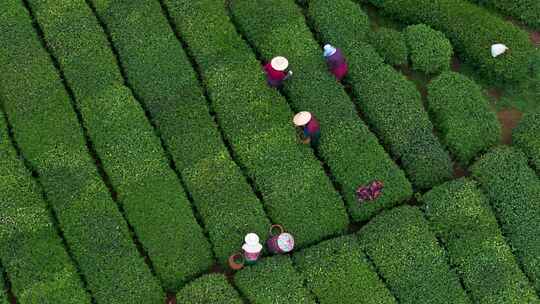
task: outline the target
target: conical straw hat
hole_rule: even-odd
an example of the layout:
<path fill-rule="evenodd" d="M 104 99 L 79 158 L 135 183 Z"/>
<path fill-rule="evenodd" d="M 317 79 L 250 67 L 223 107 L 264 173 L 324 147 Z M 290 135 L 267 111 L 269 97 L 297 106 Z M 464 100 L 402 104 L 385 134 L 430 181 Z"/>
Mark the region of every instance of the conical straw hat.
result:
<path fill-rule="evenodd" d="M 491 46 L 491 53 L 494 58 L 498 56 L 503 54 L 504 53 L 508 50 L 508 47 L 506 45 L 502 44 L 495 44 Z"/>
<path fill-rule="evenodd" d="M 296 114 L 293 119 L 293 123 L 297 126 L 303 126 L 307 124 L 311 119 L 312 116 L 310 112 L 304 111 L 303 111 Z"/>
<path fill-rule="evenodd" d="M 288 60 L 284 57 L 280 56 L 276 56 L 278 57 L 274 57 L 271 61 L 271 64 L 272 68 L 278 71 L 284 71 L 287 69 L 288 65 Z"/>
<path fill-rule="evenodd" d="M 336 48 L 329 44 L 327 44 L 323 47 L 324 51 L 324 57 L 328 57 L 331 56 L 337 52 Z"/>

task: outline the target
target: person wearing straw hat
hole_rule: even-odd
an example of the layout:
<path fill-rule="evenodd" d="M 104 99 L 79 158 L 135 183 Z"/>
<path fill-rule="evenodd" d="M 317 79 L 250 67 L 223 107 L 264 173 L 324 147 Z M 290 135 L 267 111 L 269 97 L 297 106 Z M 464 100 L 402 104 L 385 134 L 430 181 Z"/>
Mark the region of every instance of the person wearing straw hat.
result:
<path fill-rule="evenodd" d="M 296 127 L 303 127 L 303 138 L 302 143 L 306 144 L 312 143 L 311 144 L 314 148 L 318 145 L 320 137 L 320 125 L 316 118 L 311 113 L 306 111 L 303 111 L 296 114 L 293 119 L 293 122 Z"/>
<path fill-rule="evenodd" d="M 345 58 L 340 49 L 336 48 L 330 44 L 326 44 L 323 48 L 324 49 L 323 54 L 326 60 L 329 71 L 335 76 L 338 81 L 340 81 L 344 78 L 348 71 L 348 65 Z"/>
<path fill-rule="evenodd" d="M 292 71 L 287 71 L 288 65 L 288 61 L 285 57 L 277 56 L 272 59 L 271 62 L 267 63 L 263 68 L 267 75 L 267 79 L 268 83 L 271 87 L 279 87 L 282 85 L 283 81 L 292 76 Z"/>

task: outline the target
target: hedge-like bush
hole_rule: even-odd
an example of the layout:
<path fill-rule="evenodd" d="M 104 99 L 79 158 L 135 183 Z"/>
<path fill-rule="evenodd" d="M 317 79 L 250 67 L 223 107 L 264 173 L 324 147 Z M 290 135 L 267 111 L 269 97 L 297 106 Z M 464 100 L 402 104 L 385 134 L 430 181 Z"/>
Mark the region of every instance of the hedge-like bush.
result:
<path fill-rule="evenodd" d="M 124 220 L 104 183 L 97 172 L 94 161 L 88 152 L 81 127 L 71 106 L 69 98 L 48 53 L 44 50 L 32 25 L 31 19 L 22 2 L 14 0 L 4 1 L 0 15 L 0 40 L 4 42 L 0 52 L 0 65 L 3 71 L 0 75 L 0 97 L 13 128 L 14 136 L 24 156 L 38 173 L 49 202 L 56 213 L 65 238 L 82 274 L 87 279 L 88 287 L 97 303 L 117 304 L 122 303 L 163 303 L 164 293 L 139 254 Z"/>
<path fill-rule="evenodd" d="M 478 180 L 490 201 L 501 224 L 502 231 L 522 266 L 524 271 L 535 288 L 540 293 L 540 226 L 530 223 L 540 223 L 540 181 L 533 170 L 528 166 L 526 157 L 521 151 L 508 147 L 497 147 L 480 158 L 471 168 L 473 177 Z"/>
<path fill-rule="evenodd" d="M 518 19 L 536 29 L 540 29 L 540 1 L 534 0 L 468 0 L 478 4 L 496 8 L 502 12 Z"/>
<path fill-rule="evenodd" d="M 429 74 L 434 74 L 449 70 L 451 58 L 453 54 L 453 49 L 450 42 L 443 33 L 435 30 L 424 24 L 410 25 L 404 30 L 404 34 L 407 46 L 410 53 L 410 57 L 413 69 Z"/>
<path fill-rule="evenodd" d="M 306 281 L 308 288 L 315 294 L 320 304 L 347 303 L 397 303 L 390 292 L 385 286 L 362 251 L 355 236 L 346 236 L 328 240 L 294 254 L 295 264 Z"/>
<path fill-rule="evenodd" d="M 0 282 L 0 303 L 5 304 L 9 304 L 8 298 L 5 291 L 4 281 Z M 0 270 L 1 271 L 3 272 L 3 270 L 1 267 Z"/>
<path fill-rule="evenodd" d="M 517 127 L 513 130 L 512 137 L 513 144 L 526 153 L 532 166 L 536 169 L 536 171 L 540 176 L 540 112 L 538 109 L 537 111 L 531 112 L 525 114 Z"/>
<path fill-rule="evenodd" d="M 255 232 L 263 238 L 270 224 L 259 201 L 248 184 L 240 169 L 231 158 L 222 140 L 218 129 L 209 113 L 208 106 L 201 90 L 194 71 L 181 45 L 170 28 L 158 2 L 149 0 L 125 1 L 110 1 L 92 1 L 98 15 L 107 26 L 129 81 L 135 93 L 145 105 L 154 120 L 165 143 L 193 199 L 194 204 L 202 218 L 216 254 L 220 262 L 225 262 L 229 255 L 240 248 L 245 234 Z M 227 189 L 227 195 L 223 195 L 223 189 Z"/>
<path fill-rule="evenodd" d="M 308 15 L 318 32 L 325 40 L 330 41 L 341 47 L 346 55 L 349 62 L 349 79 L 361 111 L 367 121 L 373 128 L 390 151 L 394 158 L 400 161 L 408 177 L 417 188 L 429 188 L 450 178 L 453 170 L 449 156 L 433 133 L 433 126 L 426 112 L 423 107 L 420 95 L 415 85 L 391 67 L 384 64 L 382 59 L 371 46 L 361 41 L 362 36 L 355 32 L 355 28 L 349 25 L 357 19 L 362 21 L 365 15 L 359 8 L 341 9 L 356 4 L 348 0 L 325 1 L 319 0 L 311 0 L 309 4 Z M 329 4 L 335 2 L 344 4 L 336 7 Z"/>
<path fill-rule="evenodd" d="M 502 80 L 507 81 L 521 81 L 526 77 L 528 70 L 528 62 L 533 49 L 530 43 L 526 32 L 492 14 L 485 9 L 470 3 L 465 0 L 368 0 L 373 4 L 381 9 L 383 13 L 412 24 L 423 23 L 444 33 L 450 40 L 456 52 L 465 60 L 473 64 L 489 79 L 496 81 Z M 510 48 L 510 52 L 496 58 L 492 57 L 490 49 L 493 43 L 503 43 Z"/>
<path fill-rule="evenodd" d="M 268 304 L 303 303 L 316 303 L 312 294 L 304 287 L 302 277 L 295 269 L 290 258 L 284 255 L 278 255 L 258 261 L 255 265 L 247 267 L 235 274 L 234 281 L 240 292 L 252 303 Z"/>
<path fill-rule="evenodd" d="M 314 39 L 299 8 L 293 1 L 274 0 L 232 1 L 231 11 L 237 23 L 257 50 L 268 61 L 276 54 L 286 55 L 294 71 L 294 77 L 285 83 L 284 92 L 288 96 L 293 108 L 313 112 L 321 124 L 321 138 L 319 151 L 324 161 L 328 164 L 332 174 L 340 185 L 353 219 L 357 221 L 367 220 L 382 209 L 392 207 L 412 196 L 412 188 L 405 175 L 391 159 L 375 137 L 357 115 L 354 105 L 343 88 L 327 70 L 321 49 Z M 361 204 L 357 200 L 355 192 L 358 186 L 367 184 L 374 180 L 382 180 L 385 186 L 382 196 L 377 201 Z M 275 30 L 272 25 L 278 19 L 283 30 Z M 257 17 L 262 14 L 272 17 L 263 19 Z"/>
<path fill-rule="evenodd" d="M 444 250 L 440 247 L 435 236 L 430 230 L 428 223 L 424 218 L 421 211 L 414 207 L 408 206 L 403 206 L 381 213 L 360 230 L 358 234 L 361 246 L 375 265 L 383 279 L 399 302 L 403 304 L 442 303 L 471 303 L 465 292 L 461 287 L 457 276 L 447 263 Z"/>
<path fill-rule="evenodd" d="M 487 199 L 477 187 L 475 182 L 465 179 L 460 179 L 436 187 L 422 197 L 423 207 L 433 230 L 439 239 L 445 244 L 450 260 L 459 273 L 465 285 L 476 303 L 537 303 L 538 300 L 526 277 L 520 269 L 518 264 L 503 236 Z"/>
<path fill-rule="evenodd" d="M 443 142 L 462 165 L 466 165 L 477 155 L 498 143 L 501 135 L 501 127 L 496 116 L 482 92 L 480 87 L 470 79 L 463 75 L 453 72 L 444 72 L 428 85 L 428 92 L 427 107 L 432 116 L 435 125 L 441 135 Z"/>
<path fill-rule="evenodd" d="M 368 36 L 368 41 L 384 59 L 387 64 L 394 65 L 405 65 L 408 61 L 408 48 L 403 33 L 394 29 L 388 28 L 380 28 L 376 31 L 372 31 Z"/>
<path fill-rule="evenodd" d="M 104 32 L 90 8 L 84 2 L 68 3 L 64 2 L 48 3 L 30 0 L 38 22 L 42 26 L 45 38 L 59 62 L 68 83 L 75 93 L 75 99 L 89 136 L 118 197 L 119 203 L 123 205 L 127 219 L 146 251 L 164 288 L 169 291 L 176 291 L 182 283 L 210 268 L 213 260 L 209 244 L 196 220 L 186 195 L 174 172 L 170 167 L 160 142 L 140 105 L 133 97 L 129 89 L 121 84 L 122 77 Z M 56 18 L 56 11 L 63 11 L 62 18 Z"/>
<path fill-rule="evenodd" d="M 41 195 L 40 190 L 14 149 L 10 142 L 4 115 L 0 111 L 0 169 L 0 200 L 2 220 L 0 227 L 0 258 L 9 275 L 12 291 L 17 297 L 19 303 L 41 303 L 45 304 L 90 303 L 90 298 L 83 287 L 76 269 L 72 263 L 66 251 L 50 217 L 46 204 Z"/>
<path fill-rule="evenodd" d="M 191 282 L 178 292 L 176 298 L 178 303 L 187 304 L 242 304 L 243 302 L 239 296 L 238 292 L 228 283 L 224 275 L 220 274 L 207 274 Z"/>
<path fill-rule="evenodd" d="M 294 235 L 300 247 L 344 231 L 348 223 L 347 213 L 342 200 L 326 175 L 319 161 L 311 154 L 310 149 L 299 144 L 296 133 L 291 121 L 293 114 L 277 91 L 268 87 L 260 64 L 256 59 L 252 51 L 237 33 L 229 19 L 223 3 L 209 0 L 196 1 L 178 0 L 166 0 L 165 3 L 180 35 L 186 42 L 200 68 L 214 110 L 225 135 L 232 147 L 239 161 L 245 168 L 246 172 L 255 182 L 257 189 L 261 191 L 267 212 L 273 222 L 281 224 Z"/>

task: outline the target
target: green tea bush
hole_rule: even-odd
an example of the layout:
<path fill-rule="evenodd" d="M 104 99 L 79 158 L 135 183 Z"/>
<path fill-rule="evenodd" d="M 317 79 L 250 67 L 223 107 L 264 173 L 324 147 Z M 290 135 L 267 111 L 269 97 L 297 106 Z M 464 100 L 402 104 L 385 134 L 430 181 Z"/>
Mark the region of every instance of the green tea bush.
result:
<path fill-rule="evenodd" d="M 383 13 L 412 24 L 423 23 L 444 33 L 450 40 L 456 52 L 466 61 L 474 65 L 489 79 L 493 81 L 521 81 L 526 77 L 528 70 L 528 62 L 533 49 L 530 43 L 526 32 L 492 14 L 483 8 L 479 7 L 464 0 L 368 0 L 374 5 L 381 9 Z M 493 59 L 490 49 L 493 43 L 503 43 L 509 47 L 511 51 Z"/>
<path fill-rule="evenodd" d="M 400 161 L 407 176 L 416 187 L 426 189 L 451 178 L 452 168 L 449 156 L 433 133 L 433 127 L 426 112 L 423 107 L 420 95 L 413 83 L 389 66 L 384 64 L 383 60 L 371 46 L 362 41 L 362 35 L 357 33 L 352 25 L 357 20 L 363 20 L 365 15 L 354 2 L 347 0 L 326 1 L 318 0 L 309 0 L 308 17 L 315 27 L 317 32 L 327 41 L 334 43 L 342 48 L 349 62 L 349 77 L 353 92 L 364 116 L 382 141 L 389 149 L 392 156 Z M 336 8 L 330 3 L 341 3 Z"/>
<path fill-rule="evenodd" d="M 20 303 L 66 304 L 75 302 L 90 304 L 90 298 L 84 289 L 76 269 L 72 263 L 52 222 L 45 202 L 41 196 L 40 190 L 14 149 L 10 142 L 4 115 L 0 111 L 0 178 L 0 200 L 2 219 L 3 223 L 0 227 L 0 259 L 10 275 L 11 288 Z"/>
<path fill-rule="evenodd" d="M 209 113 L 209 109 L 189 60 L 162 13 L 159 3 L 151 0 L 117 1 L 93 1 L 96 11 L 108 28 L 133 90 L 145 105 L 154 120 L 193 199 L 194 204 L 202 218 L 215 252 L 220 262 L 224 263 L 231 254 L 240 248 L 245 234 L 255 232 L 261 237 L 266 234 L 270 223 L 266 216 L 261 203 L 257 198 L 237 165 L 233 161 L 222 140 L 218 129 Z M 223 189 L 227 189 L 227 195 L 222 195 Z"/>
<path fill-rule="evenodd" d="M 438 303 L 471 303 L 465 292 L 461 287 L 458 277 L 448 265 L 445 256 L 445 252 L 439 245 L 435 236 L 430 230 L 428 223 L 424 218 L 421 211 L 414 207 L 408 206 L 403 206 L 381 213 L 360 230 L 358 234 L 361 246 L 366 252 L 368 257 L 372 260 L 386 284 L 400 303 L 407 304 Z"/>
<path fill-rule="evenodd" d="M 376 31 L 372 31 L 368 36 L 368 41 L 384 59 L 386 63 L 396 66 L 397 65 L 405 65 L 408 61 L 408 50 L 405 38 L 402 32 L 389 28 L 380 28 Z"/>
<path fill-rule="evenodd" d="M 449 70 L 451 58 L 453 54 L 453 49 L 450 42 L 443 33 L 435 30 L 424 24 L 408 26 L 404 31 L 405 40 L 410 53 L 410 57 L 413 69 L 429 74 L 434 74 Z"/>
<path fill-rule="evenodd" d="M 139 103 L 133 97 L 129 89 L 121 84 L 123 80 L 105 34 L 89 7 L 84 2 L 58 2 L 54 4 L 31 0 L 31 5 L 38 21 L 42 26 L 45 40 L 49 43 L 60 64 L 66 79 L 75 94 L 75 98 L 90 139 L 117 194 L 119 203 L 123 205 L 127 219 L 148 254 L 165 290 L 175 291 L 185 282 L 208 269 L 213 263 L 210 246 L 195 218 L 186 195 L 174 172 L 170 167 L 160 142 Z M 62 11 L 62 18 L 55 17 L 58 11 Z M 84 48 L 79 45 L 82 40 Z"/>
<path fill-rule="evenodd" d="M 422 197 L 423 208 L 434 232 L 445 245 L 452 265 L 456 268 L 473 299 L 477 303 L 538 303 L 538 299 L 535 294 L 526 277 L 520 269 L 518 264 L 503 236 L 487 199 L 477 187 L 475 182 L 465 179 L 459 179 L 434 188 Z"/>
<path fill-rule="evenodd" d="M 9 304 L 8 298 L 5 291 L 4 283 L 2 281 L 0 284 L 0 303 L 5 304 Z M 1 267 L 0 270 L 1 271 L 3 272 L 3 270 Z"/>
<path fill-rule="evenodd" d="M 198 1 L 176 0 L 166 0 L 165 3 L 180 35 L 185 40 L 199 67 L 214 110 L 225 135 L 236 155 L 238 160 L 244 167 L 246 172 L 255 182 L 257 189 L 261 191 L 268 214 L 274 223 L 280 223 L 294 235 L 300 247 L 319 241 L 324 238 L 344 231 L 348 223 L 347 213 L 342 200 L 326 175 L 319 161 L 311 154 L 310 149 L 299 145 L 292 122 L 293 114 L 277 91 L 268 87 L 260 64 L 256 59 L 252 51 L 237 33 L 227 14 L 223 3 L 207 0 Z"/>
<path fill-rule="evenodd" d="M 308 288 L 315 294 L 320 304 L 347 303 L 396 303 L 395 299 L 380 279 L 367 258 L 360 248 L 357 239 L 353 236 L 346 236 L 328 240 L 294 254 L 295 264 L 306 281 Z"/>
<path fill-rule="evenodd" d="M 468 0 L 470 1 L 482 5 L 495 8 L 506 14 L 507 14 L 520 20 L 532 27 L 536 29 L 540 29 L 540 2 L 536 0 L 514 0 L 510 1 L 506 0 Z"/>
<path fill-rule="evenodd" d="M 475 156 L 498 143 L 501 135 L 501 127 L 496 115 L 492 110 L 487 99 L 483 94 L 480 87 L 473 81 L 465 76 L 454 72 L 444 72 L 428 85 L 428 92 L 427 107 L 432 116 L 435 125 L 441 135 L 443 142 L 462 165 L 466 166 Z"/>
<path fill-rule="evenodd" d="M 540 176 L 540 111 L 530 112 L 525 114 L 517 127 L 513 131 L 512 136 L 513 144 L 522 150 L 528 157 L 531 164 L 536 170 L 536 171 Z"/>
<path fill-rule="evenodd" d="M 176 296 L 177 302 L 184 304 L 242 304 L 243 302 L 239 296 L 238 292 L 228 283 L 224 275 L 220 274 L 207 274 L 191 282 L 179 291 Z"/>
<path fill-rule="evenodd" d="M 234 281 L 240 292 L 252 303 L 268 304 L 295 303 L 316 303 L 314 298 L 310 292 L 304 287 L 302 277 L 295 269 L 290 258 L 284 255 L 278 255 L 258 261 L 255 265 L 247 267 L 236 273 L 234 277 Z"/>
<path fill-rule="evenodd" d="M 513 251 L 536 291 L 540 292 L 540 233 L 540 226 L 532 223 L 540 223 L 540 181 L 533 170 L 528 166 L 526 157 L 521 151 L 508 147 L 497 147 L 480 158 L 471 168 L 473 176 L 480 184 L 490 201 L 501 224 L 501 228 Z"/>
<path fill-rule="evenodd" d="M 267 62 L 276 54 L 286 54 L 294 72 L 294 77 L 285 83 L 284 90 L 294 109 L 313 112 L 321 124 L 321 139 L 319 152 L 339 184 L 345 196 L 352 218 L 357 221 L 367 220 L 382 209 L 392 207 L 412 196 L 412 188 L 404 174 L 386 153 L 376 138 L 358 116 L 353 104 L 341 85 L 335 81 L 334 76 L 328 73 L 321 49 L 313 38 L 301 12 L 293 1 L 273 0 L 249 1 L 234 1 L 231 10 L 237 23 Z M 377 201 L 359 205 L 355 193 L 358 186 L 370 183 L 374 180 L 383 180 L 385 185 L 382 196 Z M 282 26 L 283 31 L 277 31 L 271 26 L 277 19 Z M 261 13 L 271 17 L 262 20 L 258 17 Z"/>
<path fill-rule="evenodd" d="M 14 137 L 30 166 L 36 170 L 48 200 L 57 215 L 64 236 L 82 274 L 86 279 L 88 288 L 98 304 L 143 303 L 162 303 L 164 296 L 158 282 L 153 276 L 135 247 L 126 224 L 104 183 L 97 172 L 94 161 L 88 152 L 81 127 L 71 106 L 69 98 L 48 53 L 44 50 L 32 25 L 31 19 L 22 2 L 13 0 L 3 2 L 3 8 L 0 12 L 0 40 L 4 42 L 0 52 L 0 65 L 3 71 L 0 75 L 0 98 L 13 128 Z M 44 250 L 51 250 L 48 245 Z M 43 303 L 40 297 L 38 303 Z M 30 248 L 39 252 L 35 247 Z"/>

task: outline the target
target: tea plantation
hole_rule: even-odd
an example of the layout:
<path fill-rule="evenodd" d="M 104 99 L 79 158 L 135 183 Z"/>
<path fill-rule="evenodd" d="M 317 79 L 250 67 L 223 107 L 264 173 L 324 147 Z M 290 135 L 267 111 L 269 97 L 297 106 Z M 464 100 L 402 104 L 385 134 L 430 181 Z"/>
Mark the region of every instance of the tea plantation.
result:
<path fill-rule="evenodd" d="M 0 7 L 0 281 L 0 304 L 147 304 L 290 303 L 435 304 L 540 304 L 540 1 L 529 0 L 2 0 Z M 241 250 L 245 234 L 256 233 L 265 246 L 271 224 L 279 224 L 295 238 L 294 251 L 280 255 L 264 249 L 258 261 L 233 271 L 228 258 Z M 300 111 L 310 111 L 320 123 L 321 136 L 319 145 L 303 145 L 291 118 Z M 276 56 L 285 56 L 293 73 L 278 89 L 269 86 L 262 66 Z M 341 50 L 348 64 L 348 75 L 340 82 L 329 72 L 322 48 L 328 42 Z M 384 184 L 381 195 L 371 200 L 358 199 L 357 189 L 374 181 Z M 504 44 L 508 49 L 500 56 L 492 56 L 493 44 Z"/>

